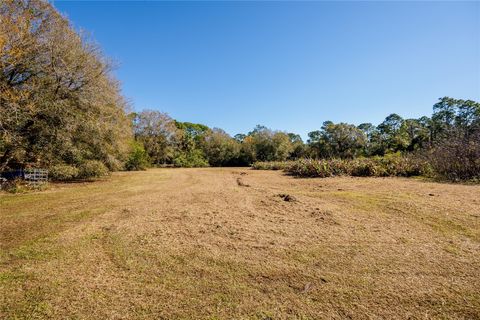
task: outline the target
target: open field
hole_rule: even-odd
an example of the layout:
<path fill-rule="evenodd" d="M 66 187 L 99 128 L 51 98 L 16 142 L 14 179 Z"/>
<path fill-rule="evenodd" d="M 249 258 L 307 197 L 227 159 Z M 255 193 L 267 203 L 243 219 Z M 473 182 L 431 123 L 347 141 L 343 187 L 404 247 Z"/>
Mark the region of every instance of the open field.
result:
<path fill-rule="evenodd" d="M 277 172 L 230 168 L 212 169 L 156 169 L 143 172 L 116 173 L 108 180 L 91 183 L 54 185 L 45 192 L 20 195 L 0 194 L 0 319 L 285 319 L 377 318 L 400 319 L 480 319 L 480 186 L 441 184 L 401 178 L 350 178 L 296 179 Z M 278 194 L 291 194 L 297 201 L 284 201 Z"/>

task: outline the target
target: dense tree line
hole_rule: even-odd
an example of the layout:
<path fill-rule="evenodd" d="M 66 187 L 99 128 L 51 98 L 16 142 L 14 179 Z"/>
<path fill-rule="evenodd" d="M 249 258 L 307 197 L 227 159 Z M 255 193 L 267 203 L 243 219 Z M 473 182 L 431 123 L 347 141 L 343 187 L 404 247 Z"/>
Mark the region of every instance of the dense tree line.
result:
<path fill-rule="evenodd" d="M 157 111 L 146 110 L 132 115 L 136 142 L 140 144 L 140 148 L 144 150 L 143 157 L 136 155 L 129 160 L 130 168 L 142 168 L 149 164 L 154 165 L 170 165 L 182 167 L 221 166 L 245 166 L 257 161 L 286 160 L 302 156 L 305 146 L 299 135 L 271 130 L 263 126 L 258 126 L 251 132 L 247 134 L 238 134 L 232 137 L 220 128 L 210 128 L 204 125 L 177 121 L 171 118 L 167 114 Z"/>
<path fill-rule="evenodd" d="M 418 119 L 404 119 L 397 114 L 388 115 L 384 121 L 376 126 L 370 123 L 363 123 L 357 126 L 352 124 L 342 123 L 324 122 L 321 128 L 308 134 L 309 138 L 305 144 L 299 135 L 280 131 L 274 131 L 259 125 L 247 134 L 238 134 L 232 137 L 220 129 L 211 129 L 203 125 L 177 122 L 161 112 L 148 110 L 136 114 L 134 124 L 136 140 L 145 148 L 145 156 L 149 159 L 143 163 L 162 164 L 170 164 L 180 166 L 222 166 L 249 165 L 257 161 L 281 161 L 305 158 L 329 159 L 333 158 L 350 159 L 358 157 L 383 156 L 394 153 L 412 153 L 430 158 L 432 162 L 439 163 L 441 159 L 445 167 L 448 163 L 466 168 L 471 167 L 474 172 L 479 165 L 480 104 L 470 100 L 462 100 L 443 97 L 433 107 L 433 114 L 430 118 L 425 116 Z M 454 163 L 455 155 L 463 154 L 462 163 Z"/>
<path fill-rule="evenodd" d="M 76 32 L 71 26 L 48 2 L 40 0 L 2 0 L 0 7 L 0 171 L 29 167 L 49 168 L 53 177 L 60 179 L 86 178 L 121 169 L 135 170 L 153 166 L 167 165 L 181 167 L 216 166 L 246 166 L 258 161 L 283 161 L 304 158 L 324 159 L 381 156 L 394 153 L 413 153 L 426 158 L 444 175 L 453 179 L 480 176 L 480 103 L 443 97 L 434 105 L 432 116 L 415 119 L 404 119 L 397 114 L 391 114 L 380 124 L 365 123 L 358 125 L 325 121 L 319 129 L 308 134 L 308 139 L 305 144 L 298 134 L 274 130 L 258 125 L 250 133 L 231 136 L 221 129 L 208 127 L 202 124 L 178 121 L 159 111 L 147 110 L 136 113 L 127 113 L 127 103 L 120 93 L 119 86 L 111 74 L 111 64 L 89 38 Z"/>
<path fill-rule="evenodd" d="M 364 156 L 381 155 L 398 152 L 411 152 L 422 149 L 437 147 L 448 139 L 455 137 L 474 141 L 474 136 L 478 131 L 480 115 L 480 104 L 471 100 L 462 100 L 445 97 L 440 99 L 433 107 L 433 114 L 431 118 L 424 116 L 418 119 L 404 119 L 397 114 L 388 115 L 383 122 L 376 126 L 370 123 L 363 123 L 357 126 L 344 123 L 335 124 L 329 121 L 323 123 L 321 130 L 310 132 L 308 143 L 312 148 L 312 156 L 322 158 L 336 157 L 341 158 L 353 158 L 360 155 Z"/>

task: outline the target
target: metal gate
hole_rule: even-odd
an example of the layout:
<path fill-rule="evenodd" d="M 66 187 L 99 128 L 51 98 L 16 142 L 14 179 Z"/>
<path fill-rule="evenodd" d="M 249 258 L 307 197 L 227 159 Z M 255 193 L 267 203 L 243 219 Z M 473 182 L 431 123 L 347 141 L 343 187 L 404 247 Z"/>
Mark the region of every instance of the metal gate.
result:
<path fill-rule="evenodd" d="M 47 183 L 48 181 L 48 170 L 44 169 L 25 169 L 24 172 L 24 180 L 28 183 L 32 185 L 36 186 Z"/>

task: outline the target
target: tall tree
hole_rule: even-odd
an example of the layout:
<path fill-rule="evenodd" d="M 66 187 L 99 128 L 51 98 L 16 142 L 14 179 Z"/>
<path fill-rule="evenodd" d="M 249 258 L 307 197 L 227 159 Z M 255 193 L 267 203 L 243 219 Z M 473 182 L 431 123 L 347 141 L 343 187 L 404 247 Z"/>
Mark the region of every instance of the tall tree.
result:
<path fill-rule="evenodd" d="M 166 114 L 158 111 L 150 110 L 144 110 L 136 115 L 134 123 L 135 138 L 142 143 L 152 163 L 157 165 L 171 162 L 172 158 L 174 157 L 175 145 L 178 141 L 180 134 L 179 130 L 176 125 L 174 120 Z"/>
<path fill-rule="evenodd" d="M 240 149 L 240 143 L 231 137 L 224 131 L 221 129 L 215 128 L 206 133 L 205 138 L 203 145 L 203 149 L 205 154 L 208 161 L 211 166 L 228 166 L 240 164 L 238 160 Z"/>
<path fill-rule="evenodd" d="M 57 163 L 64 163 L 76 166 L 90 160 L 99 160 L 113 170 L 120 168 L 128 152 L 132 133 L 130 123 L 125 112 L 127 105 L 120 93 L 118 84 L 110 73 L 111 65 L 96 45 L 83 35 L 77 34 L 70 25 L 48 2 L 40 0 L 3 0 L 0 5 L 0 169 L 30 166 L 41 166 L 48 167 Z"/>
<path fill-rule="evenodd" d="M 365 133 L 354 125 L 343 123 L 335 124 L 330 121 L 325 121 L 321 130 L 309 133 L 310 143 L 316 152 L 316 156 L 322 158 L 340 157 L 341 158 L 351 158 L 360 154 L 367 144 L 367 137 Z"/>
<path fill-rule="evenodd" d="M 405 150 L 409 144 L 408 137 L 406 134 L 406 132 L 401 130 L 404 123 L 404 119 L 397 114 L 393 113 L 386 117 L 384 121 L 380 124 L 379 124 L 377 128 L 380 134 L 380 140 L 385 152 L 393 152 Z"/>
<path fill-rule="evenodd" d="M 441 140 L 455 133 L 467 136 L 480 129 L 480 103 L 470 100 L 455 99 L 447 97 L 442 97 L 433 107 L 432 123 L 433 137 L 434 140 Z"/>

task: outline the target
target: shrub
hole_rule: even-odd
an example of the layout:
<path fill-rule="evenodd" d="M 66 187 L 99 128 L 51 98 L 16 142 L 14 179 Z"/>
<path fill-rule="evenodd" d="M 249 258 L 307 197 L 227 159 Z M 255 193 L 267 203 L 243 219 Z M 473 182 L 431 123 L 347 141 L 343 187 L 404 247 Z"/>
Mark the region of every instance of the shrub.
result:
<path fill-rule="evenodd" d="M 79 172 L 78 177 L 84 179 L 96 178 L 108 175 L 109 172 L 106 166 L 101 162 L 97 160 L 88 160 L 79 166 Z"/>
<path fill-rule="evenodd" d="M 51 180 L 58 181 L 65 181 L 72 180 L 78 177 L 79 173 L 79 169 L 73 166 L 64 164 L 59 164 L 49 168 L 49 176 Z"/>
<path fill-rule="evenodd" d="M 107 155 L 107 156 L 104 162 L 109 171 L 118 171 L 123 169 L 124 167 L 123 162 L 111 155 Z"/>
<path fill-rule="evenodd" d="M 1 190 L 3 190 L 10 193 L 23 193 L 27 192 L 30 188 L 24 183 L 26 182 L 20 179 L 16 179 L 14 180 L 6 181 L 1 183 Z"/>
<path fill-rule="evenodd" d="M 429 152 L 427 156 L 433 170 L 438 177 L 452 181 L 469 180 L 480 180 L 480 132 L 472 136 L 470 139 L 454 137 L 443 142 Z"/>
<path fill-rule="evenodd" d="M 349 172 L 352 176 L 361 176 L 365 177 L 372 176 L 381 176 L 385 175 L 385 171 L 374 159 L 368 159 L 362 158 L 360 159 L 356 159 L 351 161 L 350 165 L 351 165 Z"/>
<path fill-rule="evenodd" d="M 428 161 L 418 156 L 414 155 L 402 156 L 399 154 L 393 154 L 382 157 L 377 157 L 382 169 L 386 171 L 382 174 L 385 176 L 403 176 L 407 177 L 411 176 L 428 175 L 431 170 Z"/>
<path fill-rule="evenodd" d="M 208 161 L 204 156 L 201 150 L 196 149 L 187 153 L 182 153 L 178 155 L 173 159 L 173 163 L 175 167 L 208 167 L 209 165 Z"/>
<path fill-rule="evenodd" d="M 290 161 L 279 161 L 263 162 L 259 161 L 252 164 L 252 168 L 256 170 L 284 170 L 288 167 L 294 162 Z"/>
<path fill-rule="evenodd" d="M 378 177 L 387 176 L 412 176 L 425 174 L 430 172 L 428 162 L 418 158 L 401 156 L 400 154 L 396 154 L 383 157 L 361 158 L 345 160 L 339 159 L 300 159 L 295 161 L 279 163 L 271 162 L 253 164 L 255 169 L 277 170 L 281 168 L 288 173 L 295 176 L 308 177 L 326 177 L 346 175 L 357 176 L 374 176 Z"/>
<path fill-rule="evenodd" d="M 139 142 L 134 142 L 132 145 L 132 149 L 126 162 L 125 167 L 126 170 L 131 171 L 146 170 L 146 169 L 150 164 L 148 158 L 148 156 L 142 144 L 138 143 Z"/>
<path fill-rule="evenodd" d="M 291 174 L 296 176 L 313 177 L 327 177 L 332 176 L 332 171 L 330 166 L 327 160 L 302 159 L 299 159 L 286 169 L 287 172 Z"/>

